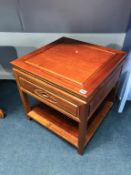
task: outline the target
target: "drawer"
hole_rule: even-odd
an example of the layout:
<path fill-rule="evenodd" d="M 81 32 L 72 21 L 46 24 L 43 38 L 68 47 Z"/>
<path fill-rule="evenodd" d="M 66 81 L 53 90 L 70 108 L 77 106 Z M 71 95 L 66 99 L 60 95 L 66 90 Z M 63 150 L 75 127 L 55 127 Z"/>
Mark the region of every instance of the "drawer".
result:
<path fill-rule="evenodd" d="M 116 84 L 118 82 L 121 70 L 121 68 L 120 68 L 117 70 L 108 77 L 103 83 L 94 95 L 89 105 L 89 112 L 90 110 L 89 115 L 91 116 L 95 111 L 98 107 L 103 101 L 105 98 L 110 92 Z"/>
<path fill-rule="evenodd" d="M 80 105 L 86 104 L 86 102 L 76 97 L 76 96 L 69 93 L 61 89 L 61 87 L 56 87 L 56 86 L 49 83 L 49 81 L 47 84 L 46 80 L 41 79 L 43 80 L 41 80 L 39 76 L 39 78 L 26 73 L 21 71 L 17 69 L 13 69 L 14 72 L 17 77 L 20 77 L 29 82 L 35 85 L 36 85 L 41 88 L 44 89 L 44 90 L 56 95 L 59 97 L 63 98 L 65 100 L 77 105 L 78 106 L 82 106 Z"/>
<path fill-rule="evenodd" d="M 61 112 L 65 111 L 67 113 L 73 116 L 77 117 L 79 112 L 78 111 L 78 105 L 71 103 L 71 102 L 64 99 L 60 96 L 56 95 L 55 91 L 54 93 L 50 92 L 50 89 L 48 89 L 48 90 L 42 87 L 41 87 L 38 85 L 25 79 L 23 77 L 19 77 L 20 88 L 27 93 L 48 105 L 60 111 Z"/>

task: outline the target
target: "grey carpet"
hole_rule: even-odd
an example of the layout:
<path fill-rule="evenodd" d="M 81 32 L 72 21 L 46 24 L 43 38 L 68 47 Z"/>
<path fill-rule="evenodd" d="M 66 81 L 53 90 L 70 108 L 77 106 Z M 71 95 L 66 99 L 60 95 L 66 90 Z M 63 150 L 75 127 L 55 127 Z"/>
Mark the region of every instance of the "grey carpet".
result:
<path fill-rule="evenodd" d="M 21 102 L 18 93 L 15 82 L 11 81 L 0 81 L 0 107 L 4 108 L 7 115 L 5 119 L 0 119 L 0 175 L 68 175 L 131 175 L 131 103 L 127 103 L 126 107 L 124 111 L 121 115 L 117 113 L 117 103 L 114 106 L 86 148 L 85 154 L 82 156 L 78 155 L 75 148 L 46 129 L 40 125 L 33 121 L 29 121 L 25 116 Z"/>

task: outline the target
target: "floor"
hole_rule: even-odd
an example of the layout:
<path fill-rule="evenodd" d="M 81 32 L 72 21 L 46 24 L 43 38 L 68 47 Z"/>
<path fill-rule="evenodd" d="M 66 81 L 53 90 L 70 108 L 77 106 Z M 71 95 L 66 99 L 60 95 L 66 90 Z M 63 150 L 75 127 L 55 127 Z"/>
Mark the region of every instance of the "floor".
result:
<path fill-rule="evenodd" d="M 131 102 L 128 102 L 124 111 L 121 115 L 117 113 L 117 105 L 116 103 L 86 148 L 85 154 L 81 156 L 77 154 L 76 149 L 66 142 L 44 128 L 40 125 L 33 121 L 29 121 L 25 116 L 17 89 L 14 81 L 0 81 L 0 107 L 4 108 L 6 112 L 6 119 L 0 119 L 0 175 L 58 175 L 106 175 L 131 175 Z"/>

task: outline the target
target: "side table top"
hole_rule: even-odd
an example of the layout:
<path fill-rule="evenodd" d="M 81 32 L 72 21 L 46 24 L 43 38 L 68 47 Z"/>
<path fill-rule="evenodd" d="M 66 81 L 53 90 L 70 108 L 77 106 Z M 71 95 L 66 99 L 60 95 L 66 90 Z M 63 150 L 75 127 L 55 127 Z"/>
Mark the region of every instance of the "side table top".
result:
<path fill-rule="evenodd" d="M 76 93 L 82 96 L 87 97 L 95 87 L 96 88 L 114 69 L 117 65 L 121 64 L 126 54 L 125 52 L 112 49 L 101 46 L 91 44 L 83 42 L 68 38 L 63 37 L 48 45 L 36 50 L 35 51 L 24 56 L 11 62 L 14 67 L 18 67 L 22 70 L 44 79 L 46 81 L 60 86 L 60 87 Z"/>

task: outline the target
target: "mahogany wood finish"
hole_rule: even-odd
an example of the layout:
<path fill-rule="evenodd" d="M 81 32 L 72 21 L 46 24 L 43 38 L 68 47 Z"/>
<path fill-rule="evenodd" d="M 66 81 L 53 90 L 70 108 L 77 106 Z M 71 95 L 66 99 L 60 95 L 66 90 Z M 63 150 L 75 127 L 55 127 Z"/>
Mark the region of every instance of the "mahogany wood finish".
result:
<path fill-rule="evenodd" d="M 44 126 L 75 146 L 80 154 L 83 154 L 84 149 L 87 144 L 104 118 L 106 114 L 112 106 L 117 86 L 124 61 L 125 52 L 87 43 L 63 37 L 52 43 L 22 57 L 11 62 L 16 79 L 20 94 L 27 116 L 35 120 Z M 30 95 L 44 104 L 31 107 L 28 101 L 27 95 Z"/>
<path fill-rule="evenodd" d="M 5 116 L 5 114 L 3 110 L 1 108 L 0 111 L 0 118 L 4 118 Z"/>

